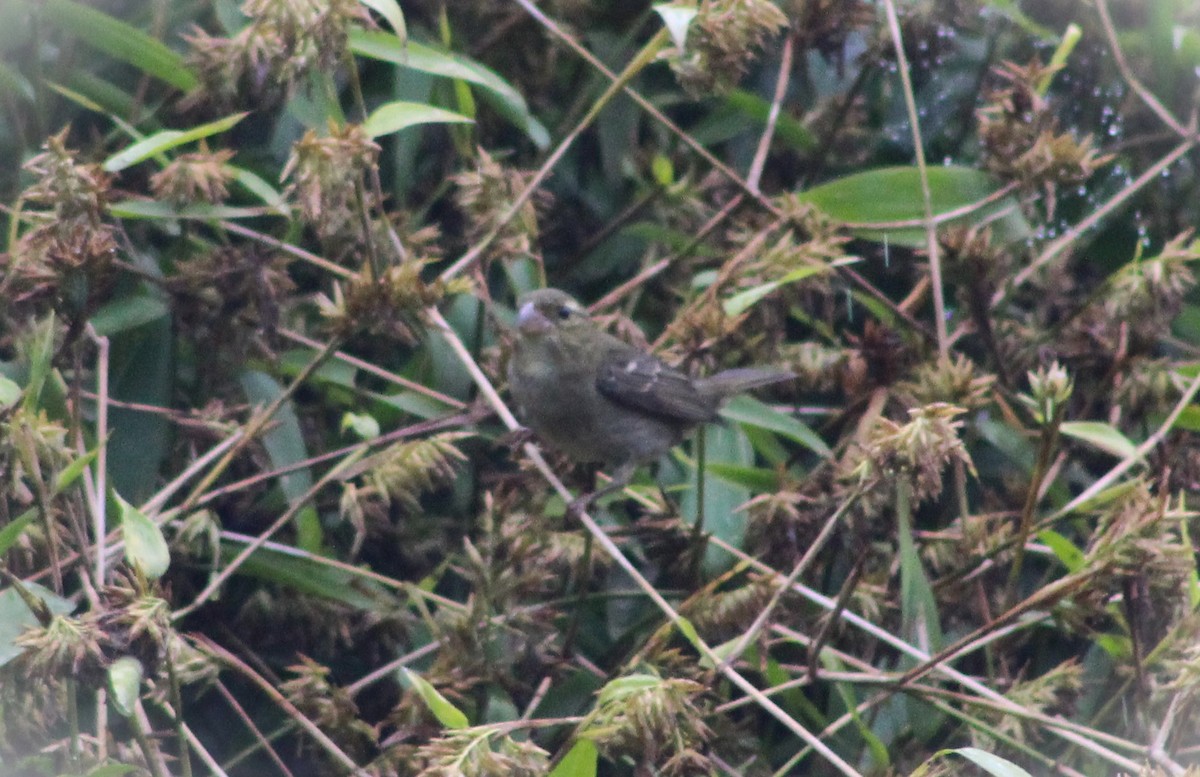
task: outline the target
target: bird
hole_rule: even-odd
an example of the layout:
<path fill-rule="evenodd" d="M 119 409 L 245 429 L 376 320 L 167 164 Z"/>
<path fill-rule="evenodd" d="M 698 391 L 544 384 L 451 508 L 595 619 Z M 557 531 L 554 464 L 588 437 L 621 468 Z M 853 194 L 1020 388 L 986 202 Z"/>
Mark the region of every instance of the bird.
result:
<path fill-rule="evenodd" d="M 788 371 L 764 368 L 736 368 L 697 378 L 671 367 L 657 357 L 602 330 L 573 297 L 559 289 L 547 288 L 528 292 L 518 299 L 514 342 L 506 376 L 520 419 L 541 439 L 579 463 L 600 463 L 609 466 L 612 480 L 606 487 L 575 499 L 568 507 L 573 511 L 583 510 L 597 498 L 627 486 L 640 465 L 657 459 L 680 442 L 698 425 L 718 420 L 718 411 L 726 399 L 743 392 L 796 377 Z"/>

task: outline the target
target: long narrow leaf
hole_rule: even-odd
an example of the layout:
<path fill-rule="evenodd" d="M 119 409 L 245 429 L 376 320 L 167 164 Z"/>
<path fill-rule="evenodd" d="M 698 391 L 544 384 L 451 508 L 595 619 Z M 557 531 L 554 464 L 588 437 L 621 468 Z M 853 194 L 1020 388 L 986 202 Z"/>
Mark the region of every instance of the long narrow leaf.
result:
<path fill-rule="evenodd" d="M 144 160 L 178 146 L 217 134 L 227 130 L 239 123 L 248 114 L 243 112 L 185 130 L 164 130 L 153 134 L 112 155 L 104 162 L 103 167 L 107 172 L 117 172 Z"/>
<path fill-rule="evenodd" d="M 402 42 L 395 36 L 384 32 L 355 30 L 350 33 L 351 49 L 361 56 L 394 63 L 399 66 L 439 76 L 466 81 L 482 88 L 482 95 L 498 112 L 523 131 L 539 149 L 549 146 L 549 134 L 545 127 L 530 114 L 526 101 L 516 89 L 490 69 L 464 56 L 441 51 L 414 41 Z"/>
<path fill-rule="evenodd" d="M 415 125 L 433 123 L 474 123 L 469 117 L 447 110 L 426 104 L 404 101 L 395 101 L 384 104 L 371 113 L 363 124 L 363 129 L 370 137 L 375 138 L 390 134 Z"/>
<path fill-rule="evenodd" d="M 115 59 L 131 64 L 144 72 L 181 90 L 188 91 L 195 87 L 199 81 L 181 56 L 156 39 L 142 31 L 101 11 L 74 0 L 48 0 L 42 5 L 44 17 L 47 21 L 78 36 L 84 43 L 102 51 Z"/>

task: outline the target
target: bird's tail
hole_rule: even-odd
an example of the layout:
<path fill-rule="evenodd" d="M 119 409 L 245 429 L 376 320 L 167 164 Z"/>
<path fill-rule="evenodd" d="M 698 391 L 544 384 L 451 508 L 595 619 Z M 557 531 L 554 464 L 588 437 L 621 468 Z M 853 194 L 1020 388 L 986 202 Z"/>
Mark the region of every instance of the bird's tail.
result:
<path fill-rule="evenodd" d="M 795 374 L 784 370 L 761 368 L 736 368 L 720 372 L 711 376 L 697 380 L 697 387 L 702 393 L 719 398 L 730 397 L 745 391 L 796 378 Z"/>

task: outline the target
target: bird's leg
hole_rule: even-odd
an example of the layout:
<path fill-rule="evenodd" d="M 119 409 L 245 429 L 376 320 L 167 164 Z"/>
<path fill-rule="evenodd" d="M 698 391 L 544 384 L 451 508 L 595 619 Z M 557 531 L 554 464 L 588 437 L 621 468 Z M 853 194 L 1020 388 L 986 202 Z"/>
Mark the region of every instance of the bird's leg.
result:
<path fill-rule="evenodd" d="M 589 493 L 582 494 L 571 501 L 567 507 L 567 515 L 577 515 L 585 511 L 596 501 L 602 497 L 624 488 L 630 483 L 638 465 L 634 462 L 628 462 L 618 466 L 612 475 L 610 483 Z"/>

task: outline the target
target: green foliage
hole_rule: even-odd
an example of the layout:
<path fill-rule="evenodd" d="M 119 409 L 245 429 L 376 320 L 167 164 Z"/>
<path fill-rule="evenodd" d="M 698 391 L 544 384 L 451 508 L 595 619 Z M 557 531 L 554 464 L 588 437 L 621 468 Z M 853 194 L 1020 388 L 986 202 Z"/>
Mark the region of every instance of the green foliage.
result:
<path fill-rule="evenodd" d="M 1196 489 L 1200 479 L 1200 311 L 1195 70 L 1200 61 L 1200 17 L 1186 0 L 1137 4 L 972 0 L 896 3 L 712 0 L 690 2 L 275 0 L 157 3 L 12 0 L 0 9 L 0 313 L 0 768 L 6 775 L 247 774 L 493 775 L 706 774 L 1186 774 L 1200 767 Z M 696 376 L 748 365 L 790 369 L 798 378 L 728 402 L 715 423 L 581 516 L 563 506 L 605 481 L 546 447 L 534 457 L 503 400 L 515 297 L 542 284 L 564 288 L 586 303 L 600 325 Z"/>

